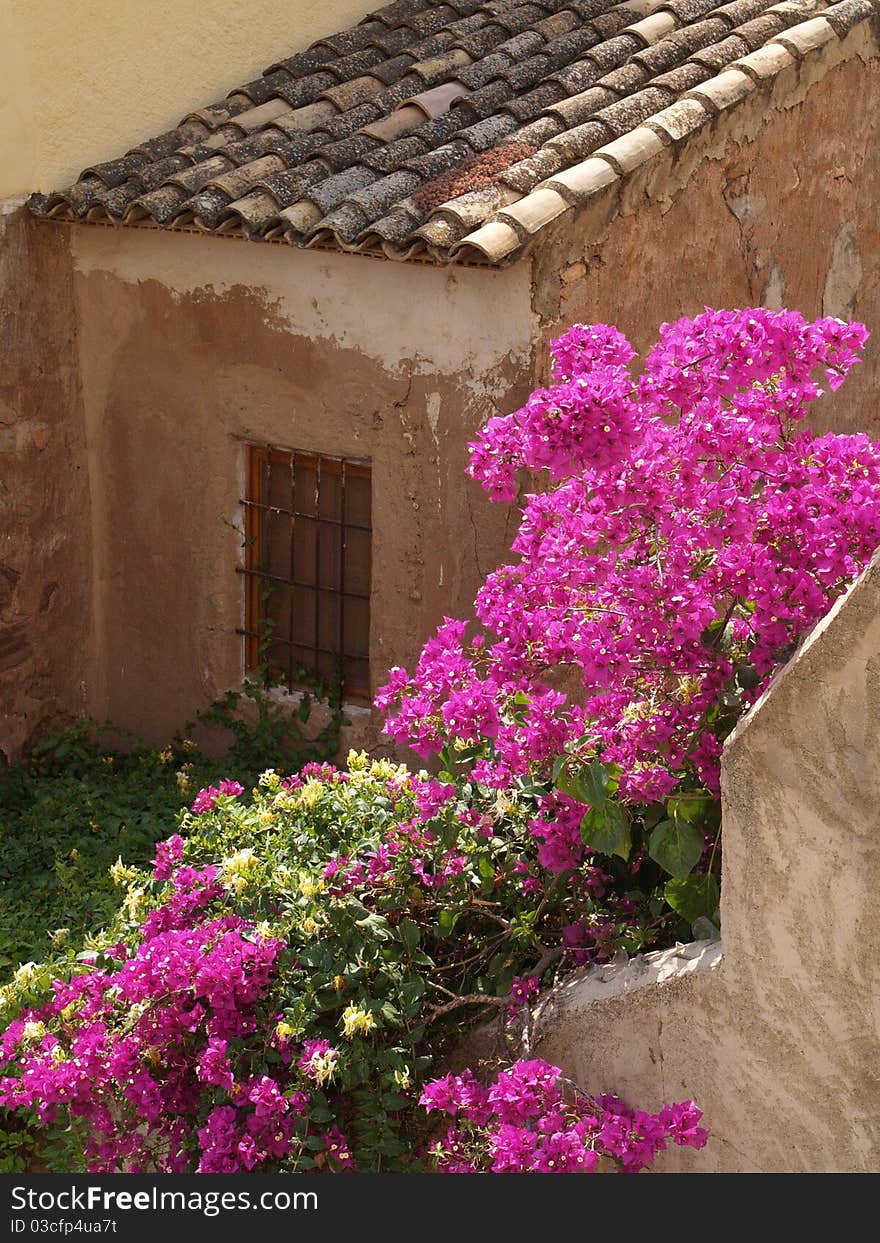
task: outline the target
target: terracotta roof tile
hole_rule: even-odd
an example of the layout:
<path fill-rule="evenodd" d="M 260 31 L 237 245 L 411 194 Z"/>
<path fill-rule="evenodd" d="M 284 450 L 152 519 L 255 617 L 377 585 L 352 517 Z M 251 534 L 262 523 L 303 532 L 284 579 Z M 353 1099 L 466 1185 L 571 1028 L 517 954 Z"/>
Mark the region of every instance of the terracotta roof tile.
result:
<path fill-rule="evenodd" d="M 363 164 L 380 174 L 387 174 L 406 166 L 408 161 L 415 158 L 424 153 L 425 149 L 421 140 L 415 136 L 397 138 L 394 142 L 380 144 L 375 150 L 368 155 L 361 158 Z"/>
<path fill-rule="evenodd" d="M 348 30 L 318 40 L 309 48 L 274 62 L 258 78 L 186 117 L 179 126 L 87 170 L 67 190 L 31 198 L 34 213 L 64 219 L 171 228 L 187 227 L 309 246 L 330 244 L 404 259 L 421 252 L 441 261 L 507 262 L 547 226 L 597 193 L 612 193 L 623 178 L 669 144 L 682 142 L 776 74 L 879 15 L 880 1 L 768 0 L 623 0 L 395 0 Z"/>

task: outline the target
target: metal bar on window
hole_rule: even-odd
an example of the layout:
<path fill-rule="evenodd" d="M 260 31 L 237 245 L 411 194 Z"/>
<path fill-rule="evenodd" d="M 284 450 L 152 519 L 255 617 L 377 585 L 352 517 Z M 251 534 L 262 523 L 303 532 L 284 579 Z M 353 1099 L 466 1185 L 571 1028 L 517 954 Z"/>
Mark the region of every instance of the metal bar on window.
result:
<path fill-rule="evenodd" d="M 257 668 L 267 621 L 275 621 L 270 646 L 275 665 L 284 672 L 288 690 L 303 684 L 296 672 L 310 661 L 323 682 L 336 673 L 348 697 L 369 698 L 369 678 L 363 626 L 369 624 L 370 577 L 370 467 L 368 462 L 254 445 L 247 446 L 246 493 L 243 499 L 246 552 L 243 565 L 236 568 L 245 578 L 245 626 L 236 630 L 244 639 L 246 668 Z M 349 585 L 348 564 L 354 531 L 366 563 L 355 572 L 366 590 L 355 590 Z M 314 524 L 314 574 L 311 582 L 302 561 L 311 528 L 305 525 L 302 540 L 298 534 L 302 524 Z M 367 480 L 367 493 L 353 505 L 353 515 L 368 521 L 353 521 L 349 516 L 349 492 L 352 479 Z M 298 640 L 296 617 L 305 618 L 303 608 L 312 605 L 301 593 L 313 592 L 311 637 L 306 626 Z M 309 513 L 299 484 L 308 471 L 314 475 L 313 512 Z M 335 626 L 327 627 L 326 607 L 332 601 L 336 609 Z M 321 557 L 335 547 L 339 565 L 332 569 L 333 556 L 325 568 Z M 269 533 L 273 522 L 279 529 Z"/>

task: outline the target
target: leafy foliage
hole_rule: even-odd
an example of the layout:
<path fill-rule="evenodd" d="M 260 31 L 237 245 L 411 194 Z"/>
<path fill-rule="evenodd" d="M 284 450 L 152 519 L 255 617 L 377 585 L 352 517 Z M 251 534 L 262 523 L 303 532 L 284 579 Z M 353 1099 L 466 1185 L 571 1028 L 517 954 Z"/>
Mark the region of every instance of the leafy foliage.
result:
<path fill-rule="evenodd" d="M 108 723 L 81 721 L 44 737 L 34 745 L 29 762 L 0 775 L 0 974 L 23 961 L 46 958 L 108 923 L 117 908 L 117 897 L 108 869 L 120 857 L 131 863 L 145 863 L 176 820 L 182 802 L 232 769 L 250 786 L 268 764 L 287 769 L 336 755 L 342 714 L 337 695 L 327 703 L 307 693 L 294 709 L 277 701 L 255 682 L 248 682 L 243 692 L 231 692 L 186 725 L 166 748 L 147 747 L 128 731 Z M 198 729 L 204 737 L 218 739 L 220 755 L 209 755 L 190 739 Z M 308 723 L 316 706 L 327 721 L 316 729 Z"/>
<path fill-rule="evenodd" d="M 620 948 L 648 948 L 666 933 L 672 913 L 659 917 L 637 888 L 622 896 L 606 889 L 609 877 L 586 856 L 563 875 L 542 867 L 535 815 L 542 791 L 522 785 L 504 794 L 465 779 L 445 783 L 393 763 L 351 754 L 347 772 L 312 764 L 288 779 L 268 770 L 247 802 L 230 781 L 195 800 L 202 814 L 184 813 L 178 834 L 158 846 L 152 873 L 118 864 L 112 869 L 123 896 L 114 923 L 61 962 L 23 965 L 2 994 L 11 1022 L 2 1040 L 7 1075 L 0 1083 L 0 1100 L 26 1118 L 36 1113 L 51 1135 L 74 1137 L 89 1168 L 233 1171 L 251 1169 L 413 1169 L 429 1129 L 418 1099 L 427 1074 L 469 1020 L 497 1015 L 503 1051 L 531 1025 L 529 998 L 574 963 L 606 960 Z"/>

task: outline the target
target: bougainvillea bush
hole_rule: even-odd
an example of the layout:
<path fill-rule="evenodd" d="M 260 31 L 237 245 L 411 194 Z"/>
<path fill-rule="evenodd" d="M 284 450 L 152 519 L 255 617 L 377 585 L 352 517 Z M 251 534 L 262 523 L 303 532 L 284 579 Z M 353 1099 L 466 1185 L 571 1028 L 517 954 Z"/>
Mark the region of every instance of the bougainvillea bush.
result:
<path fill-rule="evenodd" d="M 811 402 L 842 384 L 867 339 L 864 326 L 827 317 L 810 323 L 796 312 L 755 309 L 707 312 L 661 327 L 660 338 L 633 375 L 634 350 L 622 334 L 607 325 L 575 326 L 553 344 L 553 378 L 515 413 L 490 419 L 471 449 L 470 473 L 496 501 L 515 501 L 517 470 L 538 473 L 545 486 L 525 497 L 513 562 L 491 573 L 476 599 L 476 630 L 448 617 L 424 650 L 413 673 L 396 667 L 378 697 L 392 737 L 426 755 L 438 753 L 450 772 L 468 764 L 475 782 L 503 789 L 519 778 L 554 779 L 557 789 L 542 806 L 558 859 L 578 860 L 584 848 L 618 856 L 634 871 L 649 857 L 667 874 L 666 897 L 690 922 L 718 921 L 718 793 L 722 742 L 797 644 L 862 569 L 880 542 L 880 446 L 863 435 L 814 435 L 805 424 Z"/>
<path fill-rule="evenodd" d="M 10 1021 L 2 1038 L 1 1104 L 57 1135 L 61 1129 L 90 1170 L 202 1171 L 305 1170 L 578 1171 L 645 1168 L 668 1142 L 700 1148 L 707 1138 L 694 1102 L 669 1103 L 656 1115 L 632 1109 L 614 1097 L 588 1097 L 537 1056 L 547 993 L 570 968 L 717 929 L 718 920 L 719 764 L 722 741 L 798 642 L 865 565 L 880 541 L 880 447 L 863 436 L 813 436 L 804 423 L 810 403 L 841 384 L 866 340 L 862 326 L 759 309 L 706 314 L 666 326 L 636 377 L 632 347 L 613 327 L 574 327 L 554 344 L 554 380 L 512 415 L 491 419 L 472 449 L 470 472 L 497 500 L 514 501 L 518 469 L 539 481 L 525 497 L 514 562 L 492 573 L 476 600 L 477 629 L 447 618 L 410 673 L 395 668 L 377 699 L 391 737 L 437 759 L 435 776 L 354 755 L 346 772 L 314 765 L 293 778 L 266 771 L 250 802 L 234 775 L 199 793 L 175 835 L 160 845 L 151 873 L 115 866 L 124 897 L 115 924 L 59 967 L 24 964 L 1 995 Z M 497 1019 L 497 1053 L 478 1073 L 445 1074 L 441 1060 L 466 1021 Z"/>
<path fill-rule="evenodd" d="M 468 1017 L 496 1015 L 502 1056 L 509 1064 L 525 1031 L 533 1031 L 530 1002 L 563 964 L 606 958 L 622 944 L 650 943 L 652 917 L 644 902 L 607 892 L 608 876 L 586 860 L 562 876 L 540 865 L 541 838 L 534 833 L 535 794 L 522 788 L 503 795 L 465 783 L 446 784 L 393 763 L 351 755 L 348 772 L 315 765 L 288 779 L 268 771 L 248 803 L 233 780 L 199 793 L 178 834 L 159 845 L 151 872 L 115 866 L 123 897 L 117 924 L 61 970 L 26 963 L 2 994 L 12 1020 L 3 1036 L 0 1102 L 56 1132 L 70 1126 L 82 1162 L 95 1171 L 396 1170 L 450 1165 L 431 1138 L 432 1109 L 457 1109 L 445 1079 L 426 1087 L 434 1067 Z M 506 1144 L 517 1127 L 521 1168 L 542 1168 L 558 1148 L 582 1152 L 585 1171 L 599 1152 L 627 1169 L 643 1166 L 666 1142 L 704 1143 L 690 1102 L 631 1117 L 614 1101 L 566 1105 L 554 1084 L 558 1072 L 526 1059 L 495 1084 L 488 1109 L 477 1109 L 474 1095 L 458 1126 L 467 1125 L 467 1160 L 476 1169 L 515 1168 Z"/>

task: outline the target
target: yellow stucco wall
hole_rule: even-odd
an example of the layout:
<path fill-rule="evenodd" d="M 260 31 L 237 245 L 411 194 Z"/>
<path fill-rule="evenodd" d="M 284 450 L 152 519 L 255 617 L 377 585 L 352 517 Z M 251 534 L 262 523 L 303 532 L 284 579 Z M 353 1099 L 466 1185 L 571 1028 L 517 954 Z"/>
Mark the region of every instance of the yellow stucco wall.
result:
<path fill-rule="evenodd" d="M 85 165 L 111 157 L 176 123 L 187 110 L 211 102 L 259 74 L 269 63 L 305 46 L 314 39 L 356 23 L 371 7 L 367 0 L 148 0 L 75 0 L 0 0 L 0 199 L 70 183 Z"/>

